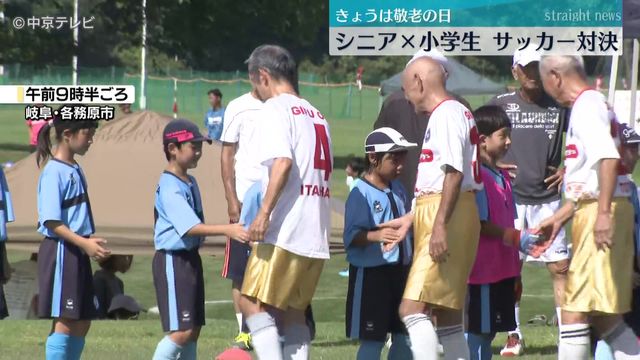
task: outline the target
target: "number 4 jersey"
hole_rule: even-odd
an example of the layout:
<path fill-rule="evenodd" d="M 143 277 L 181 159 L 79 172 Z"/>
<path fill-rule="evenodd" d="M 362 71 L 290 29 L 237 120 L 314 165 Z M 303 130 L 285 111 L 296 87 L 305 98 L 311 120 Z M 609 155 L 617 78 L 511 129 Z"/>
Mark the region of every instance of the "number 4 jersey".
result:
<path fill-rule="evenodd" d="M 478 148 L 479 136 L 472 113 L 460 103 L 452 99 L 446 99 L 436 106 L 431 115 L 424 138 L 418 166 L 418 171 L 415 192 L 416 197 L 425 194 L 442 193 L 445 165 L 450 166 L 464 175 L 461 186 L 461 191 L 481 190 L 482 186 L 479 169 Z"/>
<path fill-rule="evenodd" d="M 281 94 L 265 102 L 259 125 L 257 136 L 260 140 L 258 151 L 259 160 L 265 167 L 265 172 L 262 178 L 262 189 L 263 197 L 266 192 L 274 158 L 292 158 L 292 166 L 286 183 L 271 215 L 270 224 L 265 236 L 265 242 L 273 244 L 293 253 L 306 257 L 328 259 L 329 255 L 330 218 L 331 213 L 329 182 L 333 163 L 328 124 L 323 115 L 306 100 L 290 94 Z"/>

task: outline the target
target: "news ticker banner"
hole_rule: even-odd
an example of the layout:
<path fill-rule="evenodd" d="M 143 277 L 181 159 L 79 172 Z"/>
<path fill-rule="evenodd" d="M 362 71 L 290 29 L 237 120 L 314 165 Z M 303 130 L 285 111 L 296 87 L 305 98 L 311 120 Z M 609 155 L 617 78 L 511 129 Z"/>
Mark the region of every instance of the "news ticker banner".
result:
<path fill-rule="evenodd" d="M 133 104 L 135 97 L 135 87 L 131 85 L 83 85 L 79 86 L 61 85 L 0 85 L 0 104 L 25 104 L 25 120 L 35 121 L 40 120 L 49 120 L 58 115 L 63 120 L 112 120 L 116 114 L 114 104 Z M 53 108 L 52 104 L 65 104 L 62 106 Z"/>
<path fill-rule="evenodd" d="M 613 55 L 622 53 L 622 0 L 539 0 L 535 1 L 505 0 L 330 0 L 329 20 L 330 28 L 329 35 L 330 55 L 403 55 L 407 56 L 415 54 L 420 49 L 431 50 L 436 48 L 447 55 L 512 55 L 516 50 L 531 47 L 548 54 Z"/>

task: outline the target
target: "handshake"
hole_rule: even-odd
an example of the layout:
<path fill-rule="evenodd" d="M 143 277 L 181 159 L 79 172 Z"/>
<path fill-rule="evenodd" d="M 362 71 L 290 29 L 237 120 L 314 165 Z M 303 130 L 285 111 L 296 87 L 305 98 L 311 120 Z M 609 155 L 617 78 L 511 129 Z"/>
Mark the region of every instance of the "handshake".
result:
<path fill-rule="evenodd" d="M 503 241 L 505 245 L 517 247 L 521 252 L 538 259 L 552 243 L 551 235 L 538 230 L 530 229 L 526 229 L 521 231 L 513 228 L 508 228 L 504 230 Z"/>

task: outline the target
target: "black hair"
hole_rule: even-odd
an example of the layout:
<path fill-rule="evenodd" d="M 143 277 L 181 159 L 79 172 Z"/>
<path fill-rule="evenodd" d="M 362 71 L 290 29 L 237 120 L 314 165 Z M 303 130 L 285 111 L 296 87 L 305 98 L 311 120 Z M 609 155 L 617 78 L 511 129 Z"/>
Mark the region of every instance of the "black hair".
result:
<path fill-rule="evenodd" d="M 163 146 L 164 151 L 167 161 L 170 161 L 171 159 L 171 155 L 168 148 L 170 143 L 165 143 Z M 178 149 L 180 149 L 183 143 L 175 143 L 174 141 L 174 143 Z"/>
<path fill-rule="evenodd" d="M 255 75 L 259 73 L 259 69 L 265 69 L 276 81 L 284 80 L 291 84 L 296 92 L 299 93 L 298 82 L 298 71 L 296 62 L 290 52 L 281 46 L 273 45 L 261 45 L 254 50 L 246 62 L 248 65 L 248 71 L 250 75 Z"/>
<path fill-rule="evenodd" d="M 209 95 L 213 94 L 213 95 L 217 96 L 222 99 L 223 96 L 221 92 L 218 88 L 216 88 L 208 91 L 207 94 Z"/>
<path fill-rule="evenodd" d="M 61 142 L 64 131 L 69 130 L 73 135 L 83 129 L 95 129 L 99 126 L 97 120 L 89 120 L 63 119 L 61 113 L 63 112 L 62 108 L 72 108 L 71 112 L 73 115 L 75 106 L 64 105 L 58 109 L 59 115 L 55 115 L 52 121 L 45 124 L 38 134 L 36 156 L 37 166 L 39 167 L 46 162 L 49 158 L 53 157 L 51 150 L 51 129 L 55 128 L 55 138 L 57 142 Z"/>
<path fill-rule="evenodd" d="M 365 164 L 365 168 L 367 172 L 371 172 L 373 168 L 380 164 L 380 163 L 386 154 L 387 153 L 381 152 L 376 152 L 375 155 L 376 163 L 371 162 L 368 152 L 365 156 L 364 162 Z"/>
<path fill-rule="evenodd" d="M 480 135 L 489 136 L 499 129 L 512 127 L 511 122 L 507 114 L 500 106 L 492 105 L 485 105 L 475 110 L 473 113 L 478 130 Z"/>
<path fill-rule="evenodd" d="M 367 167 L 365 164 L 366 162 L 366 158 L 358 157 L 351 157 L 351 158 L 347 164 L 347 166 L 351 167 L 352 170 L 359 176 L 364 172 Z"/>

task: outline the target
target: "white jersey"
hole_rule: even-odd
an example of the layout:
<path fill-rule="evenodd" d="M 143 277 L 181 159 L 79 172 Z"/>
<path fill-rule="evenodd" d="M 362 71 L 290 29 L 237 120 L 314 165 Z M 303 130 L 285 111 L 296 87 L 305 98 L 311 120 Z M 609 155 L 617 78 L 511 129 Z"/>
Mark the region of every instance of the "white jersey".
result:
<path fill-rule="evenodd" d="M 258 157 L 262 164 L 266 166 L 262 180 L 263 196 L 267 190 L 273 158 L 288 158 L 293 160 L 288 179 L 271 215 L 270 224 L 265 236 L 265 242 L 278 246 L 290 252 L 307 257 L 329 259 L 330 215 L 330 198 L 329 183 L 333 161 L 328 123 L 320 112 L 306 100 L 290 94 L 281 94 L 265 102 L 259 128 L 260 144 Z"/>
<path fill-rule="evenodd" d="M 262 165 L 256 160 L 258 148 L 257 134 L 256 129 L 257 122 L 260 121 L 260 114 L 263 104 L 260 100 L 255 98 L 251 93 L 247 93 L 229 102 L 224 114 L 223 129 L 220 141 L 228 143 L 237 143 L 234 168 L 235 172 L 235 183 L 236 191 L 239 201 L 242 202 L 246 192 L 252 184 L 260 180 L 262 176 Z"/>
<path fill-rule="evenodd" d="M 599 195 L 599 184 L 598 180 L 600 159 L 620 159 L 618 148 L 619 144 L 615 114 L 608 109 L 604 96 L 597 91 L 588 89 L 582 92 L 576 99 L 571 110 L 566 142 L 565 159 L 564 163 L 566 170 L 564 178 L 565 188 L 565 198 L 575 201 L 582 199 L 597 199 Z M 617 185 L 613 196 L 630 196 L 629 186 L 624 186 L 624 171 L 619 171 Z"/>
<path fill-rule="evenodd" d="M 461 191 L 481 190 L 482 186 L 479 169 L 478 154 L 478 133 L 473 115 L 464 105 L 453 99 L 448 99 L 438 104 L 431 114 L 425 135 L 419 160 L 415 192 L 416 197 L 425 194 L 442 193 L 446 165 L 450 166 L 464 175 L 461 186 Z"/>

